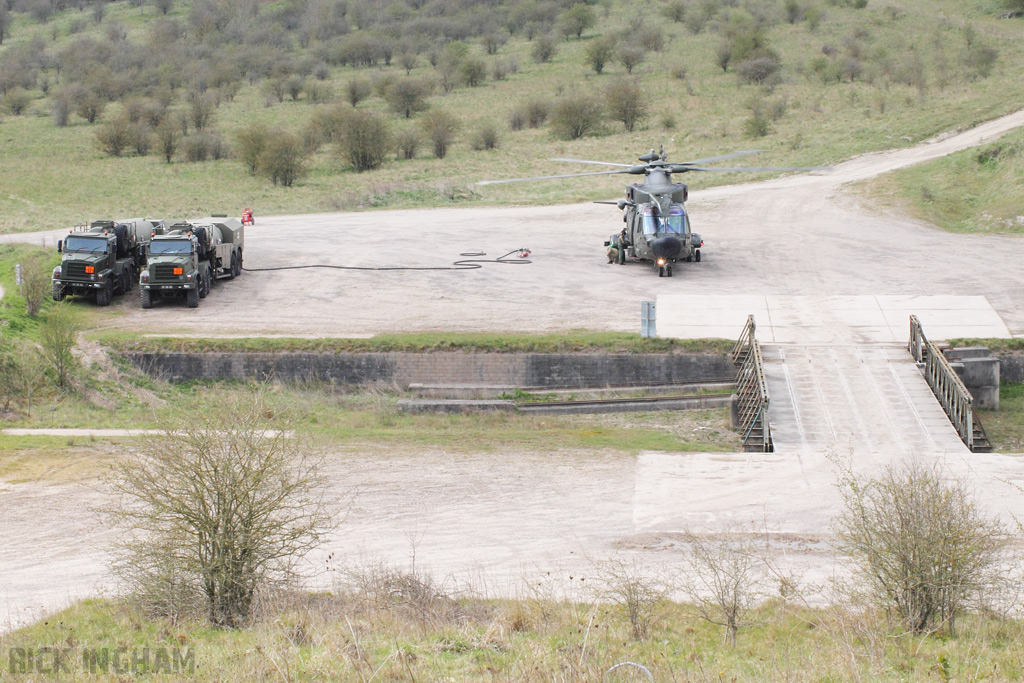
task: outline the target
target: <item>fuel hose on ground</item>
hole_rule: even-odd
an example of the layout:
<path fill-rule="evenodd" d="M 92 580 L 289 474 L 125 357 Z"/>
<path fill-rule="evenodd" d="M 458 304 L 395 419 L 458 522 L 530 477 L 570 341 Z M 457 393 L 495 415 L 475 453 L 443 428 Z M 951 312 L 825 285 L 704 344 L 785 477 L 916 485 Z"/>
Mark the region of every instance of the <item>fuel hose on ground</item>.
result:
<path fill-rule="evenodd" d="M 460 253 L 462 259 L 454 261 L 450 266 L 351 266 L 327 264 L 311 264 L 255 268 L 243 267 L 244 272 L 260 272 L 315 268 L 367 271 L 430 271 L 469 270 L 482 268 L 484 264 L 495 263 L 514 265 L 532 263 L 526 257 L 530 254 L 530 250 L 526 248 L 518 248 L 493 259 L 479 258 L 487 255 L 484 251 L 464 252 Z M 518 258 L 509 258 L 514 254 L 518 254 Z"/>

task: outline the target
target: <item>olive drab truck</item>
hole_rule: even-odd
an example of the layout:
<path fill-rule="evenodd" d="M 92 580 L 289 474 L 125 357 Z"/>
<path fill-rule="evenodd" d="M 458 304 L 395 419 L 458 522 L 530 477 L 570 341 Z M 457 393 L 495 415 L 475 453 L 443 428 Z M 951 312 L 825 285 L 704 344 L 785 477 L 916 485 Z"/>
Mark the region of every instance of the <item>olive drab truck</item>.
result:
<path fill-rule="evenodd" d="M 172 224 L 154 232 L 148 244 L 146 266 L 139 276 L 142 308 L 151 308 L 156 299 L 184 297 L 190 308 L 198 307 L 200 299 L 205 298 L 216 279 L 232 279 L 241 274 L 244 242 L 244 227 L 238 219 L 217 216 Z"/>
<path fill-rule="evenodd" d="M 131 290 L 145 261 L 145 247 L 152 233 L 162 222 L 137 218 L 119 221 L 104 220 L 73 227 L 65 239 L 58 241 L 58 251 L 62 253 L 62 263 L 54 269 L 52 276 L 52 298 L 59 302 L 69 295 L 84 295 L 95 299 L 96 305 L 109 306 L 113 295 L 126 293 Z"/>

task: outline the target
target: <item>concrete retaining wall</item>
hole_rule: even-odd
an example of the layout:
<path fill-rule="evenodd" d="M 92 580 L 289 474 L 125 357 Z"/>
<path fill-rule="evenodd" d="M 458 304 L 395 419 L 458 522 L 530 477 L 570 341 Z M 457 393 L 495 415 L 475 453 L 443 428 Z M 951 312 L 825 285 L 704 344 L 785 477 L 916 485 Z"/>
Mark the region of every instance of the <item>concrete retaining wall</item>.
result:
<path fill-rule="evenodd" d="M 678 383 L 733 378 L 736 370 L 727 356 L 705 354 L 517 353 L 477 353 L 455 352 L 418 353 L 147 353 L 129 352 L 125 357 L 148 373 L 172 381 L 199 379 L 224 379 L 241 380 L 271 378 L 280 381 L 322 381 L 343 385 L 383 383 L 406 387 L 413 383 L 494 384 L 534 387 L 560 387 L 629 386 L 639 384 Z"/>

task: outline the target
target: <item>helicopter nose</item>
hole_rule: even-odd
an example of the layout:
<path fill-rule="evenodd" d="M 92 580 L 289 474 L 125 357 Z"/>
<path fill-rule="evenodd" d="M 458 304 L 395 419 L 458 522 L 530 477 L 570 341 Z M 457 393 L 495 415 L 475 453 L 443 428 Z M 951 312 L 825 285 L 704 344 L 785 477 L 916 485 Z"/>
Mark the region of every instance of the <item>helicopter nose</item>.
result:
<path fill-rule="evenodd" d="M 651 246 L 653 254 L 657 258 L 662 258 L 668 260 L 677 258 L 681 251 L 682 245 L 679 239 L 675 237 L 664 236 L 654 241 Z"/>

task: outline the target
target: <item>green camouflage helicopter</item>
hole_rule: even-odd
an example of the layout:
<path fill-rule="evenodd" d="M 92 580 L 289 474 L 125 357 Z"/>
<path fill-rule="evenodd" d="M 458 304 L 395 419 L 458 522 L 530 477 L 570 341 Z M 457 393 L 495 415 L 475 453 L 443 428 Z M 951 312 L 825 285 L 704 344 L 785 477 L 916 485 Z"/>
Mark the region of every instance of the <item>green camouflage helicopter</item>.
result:
<path fill-rule="evenodd" d="M 600 201 L 596 203 L 614 204 L 624 211 L 623 220 L 627 225 L 622 231 L 605 242 L 610 262 L 615 261 L 623 265 L 628 259 L 651 263 L 658 268 L 659 277 L 672 277 L 672 264 L 681 261 L 701 261 L 701 248 L 705 245 L 700 235 L 692 232 L 689 217 L 684 207 L 689 192 L 685 184 L 672 182 L 672 174 L 694 171 L 707 172 L 760 172 L 821 170 L 821 167 L 774 167 L 708 168 L 699 165 L 760 153 L 765 150 L 745 150 L 717 156 L 671 164 L 663 147 L 658 151 L 653 150 L 638 158 L 641 164 L 627 164 L 556 157 L 552 161 L 622 167 L 616 170 L 497 180 L 480 181 L 479 185 L 617 174 L 644 175 L 644 182 L 627 185 L 624 199 Z"/>

